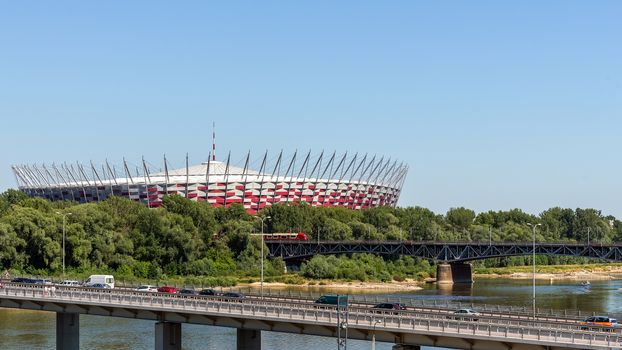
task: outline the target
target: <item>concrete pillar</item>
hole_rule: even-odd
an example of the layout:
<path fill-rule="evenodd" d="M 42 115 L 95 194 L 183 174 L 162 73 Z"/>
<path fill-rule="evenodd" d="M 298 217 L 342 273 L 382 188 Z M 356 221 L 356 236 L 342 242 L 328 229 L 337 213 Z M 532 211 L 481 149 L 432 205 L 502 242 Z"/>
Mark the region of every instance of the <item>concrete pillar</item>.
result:
<path fill-rule="evenodd" d="M 165 322 L 157 322 L 155 325 L 155 350 L 182 350 L 181 323 Z"/>
<path fill-rule="evenodd" d="M 468 263 L 453 263 L 449 264 L 445 263 L 437 264 L 437 283 L 440 284 L 463 283 L 472 283 L 472 266 Z"/>
<path fill-rule="evenodd" d="M 420 350 L 421 348 L 420 346 L 412 345 L 397 344 L 392 347 L 392 350 Z"/>
<path fill-rule="evenodd" d="M 79 350 L 79 313 L 66 313 L 56 312 L 56 350 Z"/>
<path fill-rule="evenodd" d="M 453 282 L 453 278 L 452 274 L 451 265 L 446 263 L 439 263 L 437 266 L 436 283 L 439 284 L 452 284 Z"/>
<path fill-rule="evenodd" d="M 452 273 L 454 283 L 469 283 L 469 284 L 473 282 L 472 277 L 472 265 L 468 263 L 451 263 Z"/>
<path fill-rule="evenodd" d="M 261 331 L 257 330 L 241 329 L 237 329 L 237 350 L 261 350 Z"/>

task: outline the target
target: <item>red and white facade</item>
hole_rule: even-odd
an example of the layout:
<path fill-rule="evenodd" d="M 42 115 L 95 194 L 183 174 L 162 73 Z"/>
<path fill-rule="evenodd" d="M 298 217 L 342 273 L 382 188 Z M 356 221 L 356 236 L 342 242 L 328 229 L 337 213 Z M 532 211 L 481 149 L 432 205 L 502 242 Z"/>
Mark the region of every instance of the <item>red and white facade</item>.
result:
<path fill-rule="evenodd" d="M 312 157 L 310 152 L 297 160 L 296 152 L 291 158 L 284 160 L 282 151 L 274 162 L 269 162 L 266 151 L 258 171 L 250 169 L 250 152 L 243 166 L 235 166 L 227 162 L 216 161 L 211 159 L 198 165 L 169 170 L 165 157 L 163 165 L 164 171 L 151 172 L 144 160 L 141 167 L 137 167 L 135 176 L 130 172 L 127 162 L 123 161 L 124 176 L 117 176 L 117 167 L 111 167 L 107 162 L 101 166 L 76 164 L 68 165 L 17 165 L 12 167 L 18 183 L 19 189 L 31 196 L 41 197 L 53 200 L 69 200 L 83 202 L 100 201 L 112 196 L 120 196 L 141 202 L 150 207 L 160 207 L 164 195 L 180 195 L 193 200 L 206 202 L 213 206 L 229 206 L 235 203 L 243 204 L 249 214 L 254 214 L 265 207 L 276 204 L 304 202 L 314 206 L 342 206 L 353 209 L 362 209 L 383 206 L 396 206 L 408 168 L 406 164 L 381 158 L 356 155 L 348 158 L 348 153 L 338 156 L 334 152 L 330 158 L 322 154 Z"/>

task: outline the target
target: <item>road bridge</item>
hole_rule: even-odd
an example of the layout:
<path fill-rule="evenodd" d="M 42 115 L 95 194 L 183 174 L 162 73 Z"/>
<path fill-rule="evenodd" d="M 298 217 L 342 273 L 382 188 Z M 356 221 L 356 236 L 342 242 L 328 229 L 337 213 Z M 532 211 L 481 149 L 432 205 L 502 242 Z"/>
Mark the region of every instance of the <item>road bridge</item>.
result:
<path fill-rule="evenodd" d="M 271 257 L 281 257 L 286 261 L 298 262 L 312 257 L 319 254 L 323 255 L 361 253 L 368 253 L 382 255 L 401 255 L 421 258 L 437 262 L 437 280 L 441 283 L 463 282 L 472 283 L 471 265 L 467 262 L 480 259 L 514 256 L 525 256 L 532 255 L 534 251 L 534 242 L 443 242 L 421 241 L 285 241 L 265 241 Z M 546 242 L 535 244 L 535 251 L 536 255 L 584 257 L 612 261 L 622 261 L 622 245 L 616 244 L 599 244 L 557 243 Z"/>
<path fill-rule="evenodd" d="M 499 350 L 564 349 L 616 349 L 622 347 L 622 331 L 614 329 L 604 333 L 600 328 L 595 331 L 582 329 L 576 319 L 557 317 L 537 317 L 532 319 L 526 316 L 492 312 L 481 315 L 476 319 L 457 319 L 445 309 L 426 308 L 403 311 L 379 311 L 362 304 L 352 304 L 345 310 L 339 310 L 335 307 L 316 305 L 309 299 L 294 299 L 269 296 L 265 298 L 229 299 L 218 297 L 189 296 L 158 293 L 144 293 L 127 290 L 99 290 L 87 288 L 58 288 L 53 295 L 39 287 L 9 284 L 0 290 L 0 307 L 15 308 L 56 312 L 57 349 L 79 350 L 79 315 L 83 314 L 151 320 L 155 321 L 155 349 L 170 350 L 180 350 L 182 342 L 182 323 L 189 323 L 237 328 L 237 349 L 261 350 L 261 331 L 270 331 L 336 337 L 339 327 L 348 329 L 348 339 L 375 340 L 397 344 L 394 349 L 419 349 L 420 345 L 463 349 Z M 345 312 L 346 318 L 338 318 Z"/>

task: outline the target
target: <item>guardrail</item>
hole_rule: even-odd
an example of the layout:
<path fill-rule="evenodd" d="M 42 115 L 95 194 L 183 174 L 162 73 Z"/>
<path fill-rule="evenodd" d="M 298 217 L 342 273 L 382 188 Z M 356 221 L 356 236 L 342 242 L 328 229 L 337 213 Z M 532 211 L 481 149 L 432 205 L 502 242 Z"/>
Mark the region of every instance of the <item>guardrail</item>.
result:
<path fill-rule="evenodd" d="M 230 317 L 255 318 L 286 322 L 308 324 L 320 324 L 332 327 L 336 326 L 337 310 L 335 306 L 317 305 L 308 300 L 300 301 L 287 300 L 272 296 L 263 299 L 252 297 L 242 300 L 221 297 L 189 296 L 161 293 L 146 293 L 127 290 L 94 290 L 86 288 L 59 288 L 52 294 L 41 287 L 9 285 L 0 290 L 0 298 L 9 298 L 113 307 L 142 310 L 218 314 Z M 557 322 L 542 320 L 511 319 L 504 315 L 484 315 L 462 319 L 453 319 L 457 316 L 440 309 L 433 312 L 429 310 L 387 311 L 353 305 L 348 308 L 349 327 L 371 329 L 380 320 L 374 329 L 394 332 L 435 334 L 449 336 L 454 334 L 468 338 L 480 336 L 495 337 L 517 342 L 530 341 L 551 342 L 609 347 L 621 345 L 622 337 L 618 329 L 610 333 L 581 330 L 582 326 L 575 322 Z"/>

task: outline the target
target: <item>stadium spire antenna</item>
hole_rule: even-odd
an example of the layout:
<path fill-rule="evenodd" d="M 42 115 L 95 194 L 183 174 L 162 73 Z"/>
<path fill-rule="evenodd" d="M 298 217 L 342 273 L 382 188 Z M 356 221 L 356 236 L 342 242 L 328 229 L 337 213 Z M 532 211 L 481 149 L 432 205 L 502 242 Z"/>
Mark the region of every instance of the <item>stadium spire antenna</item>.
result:
<path fill-rule="evenodd" d="M 215 127 L 215 122 L 213 122 L 213 135 L 212 154 L 212 161 L 216 161 L 216 144 Z"/>

